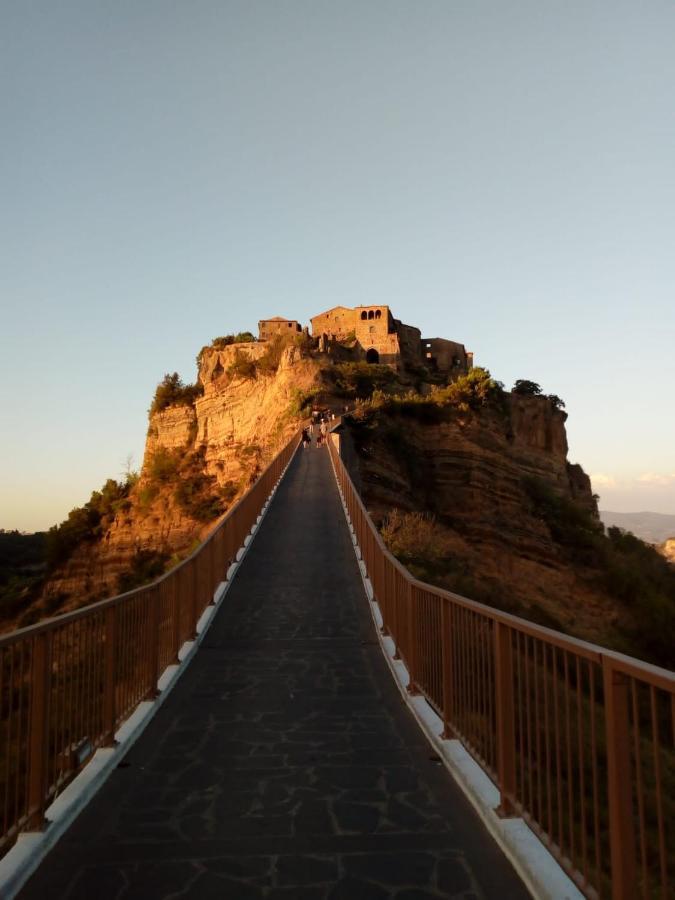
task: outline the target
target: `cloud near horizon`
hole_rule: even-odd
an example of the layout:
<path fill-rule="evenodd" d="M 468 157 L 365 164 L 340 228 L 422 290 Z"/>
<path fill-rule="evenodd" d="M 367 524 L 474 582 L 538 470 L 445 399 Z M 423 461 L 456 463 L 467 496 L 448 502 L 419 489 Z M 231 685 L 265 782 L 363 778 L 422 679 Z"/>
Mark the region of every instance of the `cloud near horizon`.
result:
<path fill-rule="evenodd" d="M 637 481 L 645 485 L 653 485 L 661 487 L 675 485 L 675 473 L 667 474 L 648 472 L 638 476 Z"/>
<path fill-rule="evenodd" d="M 630 490 L 638 486 L 642 488 L 656 487 L 660 488 L 667 487 L 675 487 L 675 473 L 670 474 L 650 472 L 642 473 L 632 478 L 621 478 L 611 474 L 599 472 L 590 474 L 590 478 L 594 489 L 601 488 L 607 488 L 619 490 Z"/>

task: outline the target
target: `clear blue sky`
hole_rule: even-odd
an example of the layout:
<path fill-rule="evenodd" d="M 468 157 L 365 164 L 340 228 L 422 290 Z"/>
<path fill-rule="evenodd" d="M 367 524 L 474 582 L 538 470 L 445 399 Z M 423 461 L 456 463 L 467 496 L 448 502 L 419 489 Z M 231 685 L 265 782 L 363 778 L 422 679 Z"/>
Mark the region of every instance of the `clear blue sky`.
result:
<path fill-rule="evenodd" d="M 0 3 L 0 296 L 2 300 L 0 372 L 0 528 L 41 529 L 61 519 L 109 476 L 118 476 L 129 452 L 140 464 L 152 391 L 167 370 L 194 380 L 196 351 L 216 335 L 255 326 L 260 317 L 284 315 L 302 320 L 335 304 L 389 303 L 396 316 L 430 334 L 460 340 L 508 387 L 517 378 L 531 378 L 568 401 L 570 456 L 592 474 L 605 509 L 675 512 L 675 287 L 675 4 L 610 2 L 344 2 L 199 2 L 30 2 Z"/>

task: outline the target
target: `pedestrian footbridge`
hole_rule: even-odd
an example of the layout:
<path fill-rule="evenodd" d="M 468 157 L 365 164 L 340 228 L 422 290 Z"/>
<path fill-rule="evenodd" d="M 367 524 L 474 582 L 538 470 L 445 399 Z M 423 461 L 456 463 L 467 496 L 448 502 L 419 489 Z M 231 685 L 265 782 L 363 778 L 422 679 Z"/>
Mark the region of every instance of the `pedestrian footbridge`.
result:
<path fill-rule="evenodd" d="M 330 900 L 454 898 L 458 900 L 524 900 L 531 893 L 552 897 L 665 898 L 672 887 L 673 752 L 675 679 L 672 674 L 536 626 L 416 581 L 387 553 L 342 464 L 337 433 L 326 448 L 302 450 L 294 439 L 193 556 L 154 584 L 0 639 L 2 698 L 0 745 L 5 857 L 0 863 L 0 895 L 26 898 L 280 898 Z"/>

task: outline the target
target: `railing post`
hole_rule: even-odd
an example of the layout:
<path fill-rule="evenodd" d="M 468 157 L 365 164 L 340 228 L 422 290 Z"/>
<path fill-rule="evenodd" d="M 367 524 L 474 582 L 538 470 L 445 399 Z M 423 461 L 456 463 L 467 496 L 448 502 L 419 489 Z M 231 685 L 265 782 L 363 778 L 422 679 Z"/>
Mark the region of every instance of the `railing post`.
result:
<path fill-rule="evenodd" d="M 614 669 L 609 658 L 602 656 L 607 750 L 608 806 L 612 900 L 630 900 L 637 896 L 635 835 L 633 820 L 629 706 L 629 681 L 626 675 Z"/>
<path fill-rule="evenodd" d="M 49 749 L 49 713 L 51 632 L 43 631 L 34 638 L 31 669 L 30 737 L 28 767 L 28 810 L 29 816 L 25 830 L 34 831 L 43 831 L 46 825 L 44 814 L 47 786 L 47 760 Z"/>
<path fill-rule="evenodd" d="M 215 595 L 216 589 L 221 580 L 216 578 L 217 566 L 216 543 L 216 534 L 211 539 L 209 547 L 210 569 L 209 600 L 210 605 L 215 603 Z"/>
<path fill-rule="evenodd" d="M 198 575 L 196 562 L 193 558 L 188 564 L 190 569 L 189 576 L 190 589 L 191 631 L 191 639 L 194 640 L 197 636 L 197 623 L 199 618 L 198 603 Z"/>
<path fill-rule="evenodd" d="M 443 730 L 440 736 L 444 739 L 450 739 L 456 736 L 451 723 L 454 715 L 454 695 L 453 662 L 452 608 L 450 602 L 444 599 L 441 602 L 441 631 L 442 653 L 442 686 L 443 708 Z"/>
<path fill-rule="evenodd" d="M 147 698 L 152 699 L 159 695 L 158 685 L 160 662 L 160 644 L 159 635 L 160 613 L 160 596 L 158 587 L 150 588 L 150 609 L 148 619 L 150 631 L 148 644 L 149 648 L 149 667 L 150 683 Z"/>
<path fill-rule="evenodd" d="M 116 691 L 115 678 L 116 648 L 118 621 L 118 605 L 114 603 L 105 609 L 105 649 L 104 672 L 104 733 L 103 746 L 111 746 L 115 744 L 116 718 Z"/>
<path fill-rule="evenodd" d="M 172 639 L 173 663 L 178 665 L 181 642 L 180 620 L 181 618 L 180 595 L 180 586 L 182 579 L 182 569 L 179 569 L 169 576 L 169 581 L 171 593 L 172 627 Z"/>
<path fill-rule="evenodd" d="M 496 620 L 494 626 L 496 734 L 497 765 L 498 787 L 500 791 L 500 804 L 496 812 L 503 818 L 514 814 L 513 800 L 515 796 L 516 782 L 515 714 L 513 684 L 513 667 L 511 634 L 510 627 Z"/>
<path fill-rule="evenodd" d="M 407 688 L 408 693 L 417 696 L 420 692 L 418 684 L 418 663 L 419 659 L 418 634 L 417 621 L 418 623 L 417 606 L 415 599 L 415 589 L 409 580 L 405 579 L 406 614 L 407 618 L 408 656 L 407 660 L 409 675 L 409 682 Z"/>

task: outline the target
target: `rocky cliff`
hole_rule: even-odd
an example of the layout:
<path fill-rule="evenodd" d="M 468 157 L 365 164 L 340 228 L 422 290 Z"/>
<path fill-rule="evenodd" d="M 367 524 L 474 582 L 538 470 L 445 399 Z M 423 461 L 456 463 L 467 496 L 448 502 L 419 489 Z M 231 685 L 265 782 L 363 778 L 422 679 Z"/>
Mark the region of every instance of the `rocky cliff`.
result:
<path fill-rule="evenodd" d="M 202 540 L 300 425 L 302 402 L 317 388 L 321 366 L 296 342 L 280 346 L 253 342 L 203 348 L 198 359 L 198 384 L 182 401 L 151 411 L 142 468 L 138 479 L 126 497 L 116 502 L 116 512 L 100 526 L 97 540 L 83 541 L 47 581 L 42 594 L 41 608 L 53 614 L 115 593 L 161 571 L 190 552 Z"/>
<path fill-rule="evenodd" d="M 355 445 L 355 466 L 364 499 L 391 549 L 418 577 L 476 599 L 584 638 L 635 652 L 635 612 L 607 591 L 599 560 L 606 550 L 588 475 L 567 460 L 566 414 L 546 397 L 496 392 L 493 401 L 470 406 L 465 403 L 386 402 L 365 407 L 350 420 L 347 439 Z"/>
<path fill-rule="evenodd" d="M 675 564 L 675 537 L 672 537 L 657 546 L 658 552 L 667 560 L 672 564 Z"/>

